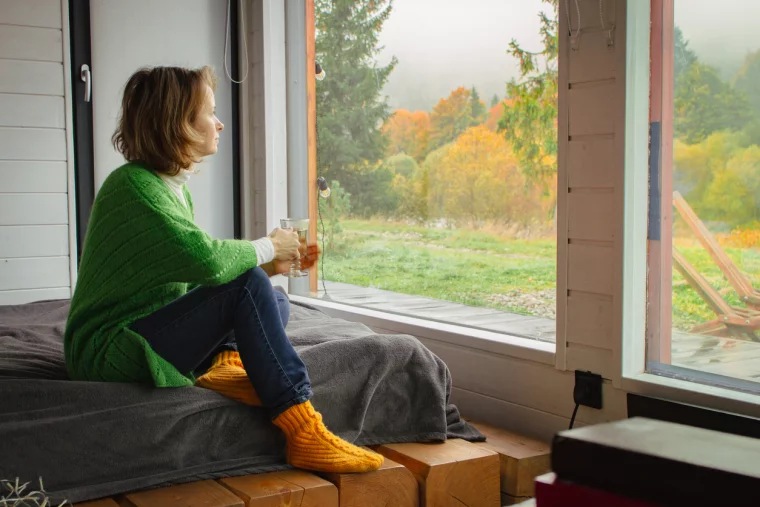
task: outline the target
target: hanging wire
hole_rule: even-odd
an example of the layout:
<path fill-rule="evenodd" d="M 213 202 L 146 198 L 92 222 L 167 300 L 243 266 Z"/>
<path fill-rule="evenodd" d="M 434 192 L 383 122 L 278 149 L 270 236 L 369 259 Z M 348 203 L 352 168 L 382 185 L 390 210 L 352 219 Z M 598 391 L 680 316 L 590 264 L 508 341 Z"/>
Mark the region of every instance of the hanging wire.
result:
<path fill-rule="evenodd" d="M 604 15 L 604 0 L 599 0 L 599 8 L 600 22 L 602 31 L 606 31 L 608 40 L 607 41 L 608 46 L 613 46 L 614 42 L 613 35 L 613 31 L 615 27 L 613 22 L 612 26 L 607 30 Z"/>
<path fill-rule="evenodd" d="M 569 0 L 565 2 L 567 19 L 568 23 L 568 35 L 573 38 L 572 29 L 571 17 L 570 15 Z M 581 25 L 581 17 L 579 4 L 578 0 L 574 0 L 575 5 L 577 13 L 578 25 L 575 36 L 576 38 L 580 35 Z"/>
<path fill-rule="evenodd" d="M 229 38 L 229 32 L 231 21 L 231 4 L 232 0 L 228 0 L 227 5 L 225 29 L 224 63 L 225 74 L 230 81 L 237 84 L 243 83 L 247 78 L 250 65 L 249 61 L 246 30 L 245 19 L 245 13 L 241 16 L 242 20 L 243 43 L 245 54 L 245 69 L 244 74 L 241 80 L 237 81 L 232 78 L 229 71 L 227 61 Z M 237 8 L 237 0 L 235 0 L 236 6 Z"/>

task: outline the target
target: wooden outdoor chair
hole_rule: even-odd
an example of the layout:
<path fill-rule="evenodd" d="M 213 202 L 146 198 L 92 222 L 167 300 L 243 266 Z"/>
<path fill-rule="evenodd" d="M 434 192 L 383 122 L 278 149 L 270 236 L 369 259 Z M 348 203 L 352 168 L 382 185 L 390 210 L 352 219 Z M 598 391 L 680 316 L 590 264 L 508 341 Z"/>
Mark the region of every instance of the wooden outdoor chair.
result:
<path fill-rule="evenodd" d="M 692 230 L 702 245 L 726 277 L 742 301 L 750 308 L 754 310 L 760 310 L 760 292 L 752 286 L 751 282 L 726 253 L 718 243 L 714 236 L 706 227 L 680 193 L 676 191 L 673 195 L 673 203 L 679 213 Z"/>
<path fill-rule="evenodd" d="M 760 311 L 752 308 L 741 308 L 730 306 L 696 269 L 673 247 L 673 258 L 674 266 L 687 282 L 700 296 L 717 316 L 714 320 L 699 325 L 690 330 L 691 333 L 722 337 L 731 337 L 760 342 L 756 332 L 760 327 Z"/>

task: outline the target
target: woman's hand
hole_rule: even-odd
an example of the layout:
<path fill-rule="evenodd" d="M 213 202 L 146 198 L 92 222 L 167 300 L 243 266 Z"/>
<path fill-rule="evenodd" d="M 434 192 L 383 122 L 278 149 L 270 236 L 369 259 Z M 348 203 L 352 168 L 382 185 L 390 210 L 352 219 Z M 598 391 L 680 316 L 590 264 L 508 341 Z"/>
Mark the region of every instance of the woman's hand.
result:
<path fill-rule="evenodd" d="M 319 247 L 315 244 L 311 244 L 307 246 L 305 255 L 300 258 L 301 270 L 307 270 L 314 266 L 321 254 Z M 269 275 L 273 276 L 276 274 L 284 274 L 290 271 L 291 260 L 275 260 L 266 268 L 262 266 Z"/>
<path fill-rule="evenodd" d="M 300 244 L 297 233 L 291 230 L 288 230 L 277 228 L 267 237 L 272 241 L 274 248 L 274 261 L 287 261 L 289 262 L 298 259 L 300 255 L 299 250 Z"/>

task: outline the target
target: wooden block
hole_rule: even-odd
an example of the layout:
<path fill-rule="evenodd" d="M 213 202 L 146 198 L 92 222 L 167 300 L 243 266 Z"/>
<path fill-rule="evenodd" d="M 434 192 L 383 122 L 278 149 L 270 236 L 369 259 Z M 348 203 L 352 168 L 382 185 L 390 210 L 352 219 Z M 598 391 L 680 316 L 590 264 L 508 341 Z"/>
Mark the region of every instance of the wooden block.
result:
<path fill-rule="evenodd" d="M 405 444 L 390 444 L 378 446 L 376 450 L 385 456 L 403 465 L 412 472 L 420 487 L 420 507 L 500 507 L 499 478 L 499 459 L 498 454 L 484 447 L 459 439 L 451 439 L 443 443 L 437 444 L 409 443 Z"/>
<path fill-rule="evenodd" d="M 501 492 L 501 506 L 526 505 L 535 505 L 532 498 L 526 497 L 517 497 Z"/>
<path fill-rule="evenodd" d="M 338 507 L 338 490 L 333 484 L 310 473 L 298 470 L 276 472 L 221 479 L 219 482 L 245 501 L 246 507 L 276 507 L 287 506 L 310 507 Z"/>
<path fill-rule="evenodd" d="M 376 471 L 358 474 L 341 474 L 335 473 L 323 474 L 326 479 L 335 484 L 339 491 L 340 507 L 382 507 L 386 506 L 401 507 L 418 507 L 420 498 L 418 484 L 411 472 L 400 464 L 386 457 L 382 466 Z"/>
<path fill-rule="evenodd" d="M 500 458 L 501 492 L 518 500 L 524 500 L 535 495 L 535 477 L 547 473 L 551 470 L 550 459 L 550 444 L 537 440 L 525 437 L 509 431 L 476 421 L 467 420 L 486 436 L 487 441 L 476 445 L 485 447 L 498 453 Z"/>
<path fill-rule="evenodd" d="M 120 507 L 117 502 L 110 498 L 105 498 L 103 499 L 95 500 L 83 503 L 78 503 L 73 506 L 75 507 Z"/>
<path fill-rule="evenodd" d="M 212 480 L 201 481 L 134 493 L 126 494 L 119 502 L 122 507 L 244 507 L 244 501 L 221 485 Z"/>

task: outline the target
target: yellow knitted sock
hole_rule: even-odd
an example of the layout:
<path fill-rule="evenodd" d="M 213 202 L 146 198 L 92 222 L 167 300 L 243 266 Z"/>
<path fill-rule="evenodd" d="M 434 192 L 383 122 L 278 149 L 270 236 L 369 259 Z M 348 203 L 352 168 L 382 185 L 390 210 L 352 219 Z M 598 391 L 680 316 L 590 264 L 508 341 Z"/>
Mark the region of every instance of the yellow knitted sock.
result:
<path fill-rule="evenodd" d="M 310 401 L 305 402 L 291 407 L 274 419 L 274 424 L 284 431 L 287 441 L 287 462 L 295 467 L 313 471 L 342 473 L 357 472 L 365 472 L 375 470 L 383 464 L 383 456 L 353 445 L 330 432 L 322 422 L 322 415 L 315 411 Z"/>
<path fill-rule="evenodd" d="M 216 355 L 209 370 L 196 380 L 196 385 L 202 387 L 213 390 L 228 397 L 252 406 L 261 406 L 262 404 L 244 368 L 238 352 L 234 351 L 225 351 Z"/>

